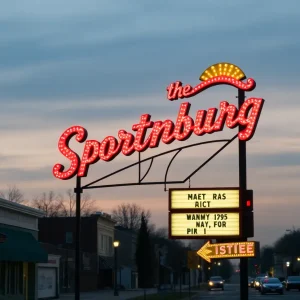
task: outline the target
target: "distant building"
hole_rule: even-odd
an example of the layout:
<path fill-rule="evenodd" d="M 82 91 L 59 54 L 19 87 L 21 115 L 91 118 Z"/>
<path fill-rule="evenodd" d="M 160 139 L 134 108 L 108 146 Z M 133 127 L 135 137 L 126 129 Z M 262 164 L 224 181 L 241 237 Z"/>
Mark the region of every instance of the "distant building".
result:
<path fill-rule="evenodd" d="M 43 249 L 37 241 L 38 233 L 38 219 L 45 215 L 39 210 L 35 209 L 9 201 L 0 198 L 0 300 L 15 299 L 19 299 L 34 300 L 38 298 L 38 272 L 37 263 L 48 263 L 48 255 Z"/>
<path fill-rule="evenodd" d="M 134 230 L 124 228 L 121 226 L 115 226 L 115 240 L 119 240 L 120 244 L 118 248 L 118 275 L 117 279 L 118 285 L 123 287 L 126 289 L 134 289 L 138 288 L 138 276 L 135 258 L 137 239 L 137 234 Z"/>
<path fill-rule="evenodd" d="M 102 213 L 98 213 L 91 216 L 81 218 L 81 233 L 80 237 L 81 241 L 81 291 L 94 290 L 109 287 L 113 287 L 113 255 L 114 227 L 115 223 L 108 214 Z M 70 292 L 74 292 L 74 256 L 76 229 L 76 217 L 48 217 L 39 219 L 39 240 L 44 243 L 49 254 L 57 254 L 62 255 L 62 271 L 65 275 L 60 279 L 63 281 L 62 285 Z M 56 247 L 54 250 L 53 245 Z"/>

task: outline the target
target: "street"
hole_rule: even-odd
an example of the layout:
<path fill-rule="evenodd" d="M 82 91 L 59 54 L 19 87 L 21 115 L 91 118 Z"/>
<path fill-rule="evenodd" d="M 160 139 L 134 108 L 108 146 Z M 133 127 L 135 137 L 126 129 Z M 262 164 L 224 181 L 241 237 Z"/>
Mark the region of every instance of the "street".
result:
<path fill-rule="evenodd" d="M 219 290 L 207 291 L 203 291 L 196 296 L 195 295 L 192 299 L 194 300 L 207 299 L 216 299 L 220 300 L 224 299 L 236 300 L 240 300 L 239 289 L 239 284 L 226 284 L 225 287 L 224 291 Z M 249 288 L 249 299 L 265 299 L 269 300 L 278 299 L 286 300 L 295 299 L 300 299 L 300 291 L 295 290 L 291 291 L 284 291 L 284 295 L 274 294 L 270 294 L 262 295 L 256 290 L 252 288 Z"/>
<path fill-rule="evenodd" d="M 240 300 L 239 288 L 239 284 L 225 284 L 225 291 L 217 290 L 209 291 L 205 290 L 201 291 L 190 299 L 194 300 L 200 300 L 204 299 L 211 300 L 217 299 L 218 300 Z M 112 299 L 131 299 L 131 298 L 143 295 L 143 290 L 135 291 L 120 291 L 119 296 L 113 296 L 113 291 L 109 290 L 110 291 L 100 291 L 88 293 L 82 293 L 80 299 L 85 300 L 94 300 L 103 299 L 107 300 Z M 291 291 L 284 291 L 284 295 L 274 294 L 270 294 L 262 295 L 256 290 L 252 288 L 249 288 L 249 300 L 255 299 L 270 300 L 276 299 L 289 300 L 296 300 L 300 299 L 300 291 L 295 290 Z M 69 300 L 74 299 L 74 294 L 70 294 L 68 295 L 61 295 L 60 300 Z M 148 290 L 146 300 L 150 294 L 155 294 L 157 293 L 156 289 Z M 188 300 L 185 297 L 184 300 Z M 187 292 L 186 288 L 184 291 Z"/>

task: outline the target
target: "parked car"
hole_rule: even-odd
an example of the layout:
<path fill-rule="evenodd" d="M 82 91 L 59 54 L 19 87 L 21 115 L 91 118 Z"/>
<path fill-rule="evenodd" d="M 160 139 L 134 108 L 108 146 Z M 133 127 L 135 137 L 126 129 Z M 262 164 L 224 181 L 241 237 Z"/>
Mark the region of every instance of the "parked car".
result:
<path fill-rule="evenodd" d="M 260 290 L 261 294 L 272 293 L 278 293 L 282 295 L 283 293 L 283 286 L 279 279 L 277 278 L 264 278 L 263 280 L 262 278 Z"/>
<path fill-rule="evenodd" d="M 286 281 L 285 284 L 286 290 L 289 291 L 291 289 L 298 289 L 300 292 L 300 276 L 288 276 Z"/>
<path fill-rule="evenodd" d="M 224 279 L 220 276 L 214 276 L 210 277 L 210 278 L 208 282 L 208 289 L 209 291 L 215 288 L 222 288 L 220 289 L 224 290 Z"/>

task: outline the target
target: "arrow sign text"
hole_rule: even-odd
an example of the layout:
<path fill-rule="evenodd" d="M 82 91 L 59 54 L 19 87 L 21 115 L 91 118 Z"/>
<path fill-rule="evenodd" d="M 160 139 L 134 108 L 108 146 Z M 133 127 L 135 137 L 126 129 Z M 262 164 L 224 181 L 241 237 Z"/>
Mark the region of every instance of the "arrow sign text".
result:
<path fill-rule="evenodd" d="M 259 248 L 259 243 L 252 241 L 244 242 L 222 243 L 210 244 L 210 241 L 209 241 L 198 250 L 197 254 L 204 259 L 209 262 L 211 262 L 211 259 L 217 258 L 218 259 L 225 258 L 234 259 L 232 258 L 251 257 L 255 257 Z"/>

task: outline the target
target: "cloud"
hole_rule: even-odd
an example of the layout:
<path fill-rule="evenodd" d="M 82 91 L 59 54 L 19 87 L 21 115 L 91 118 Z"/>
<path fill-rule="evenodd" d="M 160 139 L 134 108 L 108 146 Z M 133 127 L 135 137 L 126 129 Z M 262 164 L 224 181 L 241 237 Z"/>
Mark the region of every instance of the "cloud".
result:
<path fill-rule="evenodd" d="M 299 1 L 272 1 L 272 5 L 257 0 L 245 3 L 235 0 L 220 3 L 215 1 L 192 1 L 184 7 L 180 1 L 153 1 L 149 3 L 137 1 L 116 4 L 110 1 L 89 1 L 89 5 L 75 0 L 61 3 L 57 1 L 47 2 L 32 1 L 17 4 L 8 1 L 1 9 L 0 48 L 2 58 L 0 71 L 1 135 L 1 158 L 0 178 L 3 185 L 14 183 L 24 191 L 28 198 L 41 192 L 49 190 L 60 192 L 74 187 L 75 181 L 63 181 L 55 179 L 51 173 L 53 165 L 58 162 L 68 165 L 68 161 L 58 152 L 57 143 L 62 132 L 71 125 L 78 124 L 88 129 L 90 139 L 102 140 L 107 135 L 117 135 L 118 130 L 122 128 L 130 131 L 133 124 L 138 122 L 141 114 L 148 113 L 152 115 L 152 120 L 176 119 L 181 100 L 171 102 L 166 100 L 166 86 L 177 80 L 194 85 L 198 83 L 200 73 L 211 64 L 221 61 L 229 61 L 241 67 L 248 77 L 253 77 L 257 82 L 257 88 L 246 96 L 264 97 L 266 101 L 254 139 L 247 143 L 248 163 L 248 186 L 255 190 L 256 237 L 265 242 L 275 239 L 281 229 L 292 226 L 288 222 L 297 223 L 297 211 L 298 179 L 300 171 L 298 155 L 300 146 L 298 123 L 299 99 L 298 73 L 300 44 L 297 38 L 299 23 Z M 166 226 L 167 218 L 167 194 L 163 190 L 163 186 L 89 190 L 98 203 L 99 207 L 109 210 L 122 201 L 135 202 L 152 210 L 154 222 Z M 191 179 L 192 186 L 236 186 L 238 182 L 237 145 L 236 141 Z M 215 150 L 217 145 L 191 148 L 181 153 L 171 166 L 168 179 L 184 178 Z M 192 104 L 191 116 L 195 116 L 196 110 L 218 107 L 220 100 L 236 103 L 237 90 L 231 87 L 218 86 L 188 100 Z M 129 157 L 119 155 L 112 163 L 99 162 L 90 168 L 89 177 L 82 179 L 84 184 L 137 160 L 137 153 Z M 176 142 L 142 153 L 142 158 L 191 143 L 213 139 L 230 138 L 236 130 L 225 130 L 212 136 L 192 137 L 186 143 Z M 164 157 L 154 163 L 153 169 L 149 174 L 149 180 L 162 179 L 170 157 Z M 106 182 L 112 183 L 137 180 L 138 168 L 134 168 Z M 72 141 L 71 145 L 81 154 L 83 145 Z M 280 220 L 274 225 L 273 219 Z M 143 166 L 144 173 L 148 166 Z"/>
<path fill-rule="evenodd" d="M 0 81 L 3 101 L 7 99 L 42 98 L 46 95 L 54 97 L 95 96 L 120 96 L 127 93 L 132 95 L 160 91 L 178 76 L 184 81 L 196 80 L 201 72 L 208 66 L 202 62 L 224 60 L 233 61 L 247 71 L 246 73 L 258 78 L 262 84 L 278 80 L 276 73 L 280 68 L 280 80 L 286 85 L 292 85 L 296 80 L 290 75 L 297 74 L 299 46 L 294 38 L 299 22 L 292 8 L 297 2 L 292 3 L 283 8 L 280 2 L 273 2 L 272 9 L 264 5 L 243 4 L 233 1 L 230 5 L 226 2 L 221 10 L 217 10 L 213 2 L 208 2 L 204 5 L 197 2 L 193 4 L 194 9 L 180 7 L 176 4 L 168 5 L 164 3 L 148 5 L 145 12 L 145 6 L 136 4 L 115 6 L 106 2 L 98 10 L 92 5 L 86 7 L 77 2 L 69 10 L 64 6 L 59 12 L 52 6 L 48 9 L 37 4 L 15 11 L 15 15 L 6 11 L 5 20 L 17 19 L 20 13 L 32 17 L 34 21 L 20 18 L 17 26 L 6 25 L 3 30 L 9 36 L 17 34 L 16 41 L 0 49 L 4 59 Z M 35 38 L 32 32 L 45 31 Z M 189 56 L 183 54 L 188 44 Z M 19 36 L 20 29 L 25 40 Z M 288 67 L 292 61 L 295 68 Z M 57 43 L 63 45 L 58 48 Z M 248 12 L 242 14 L 241 10 Z M 93 2 L 96 6 L 101 5 Z"/>

